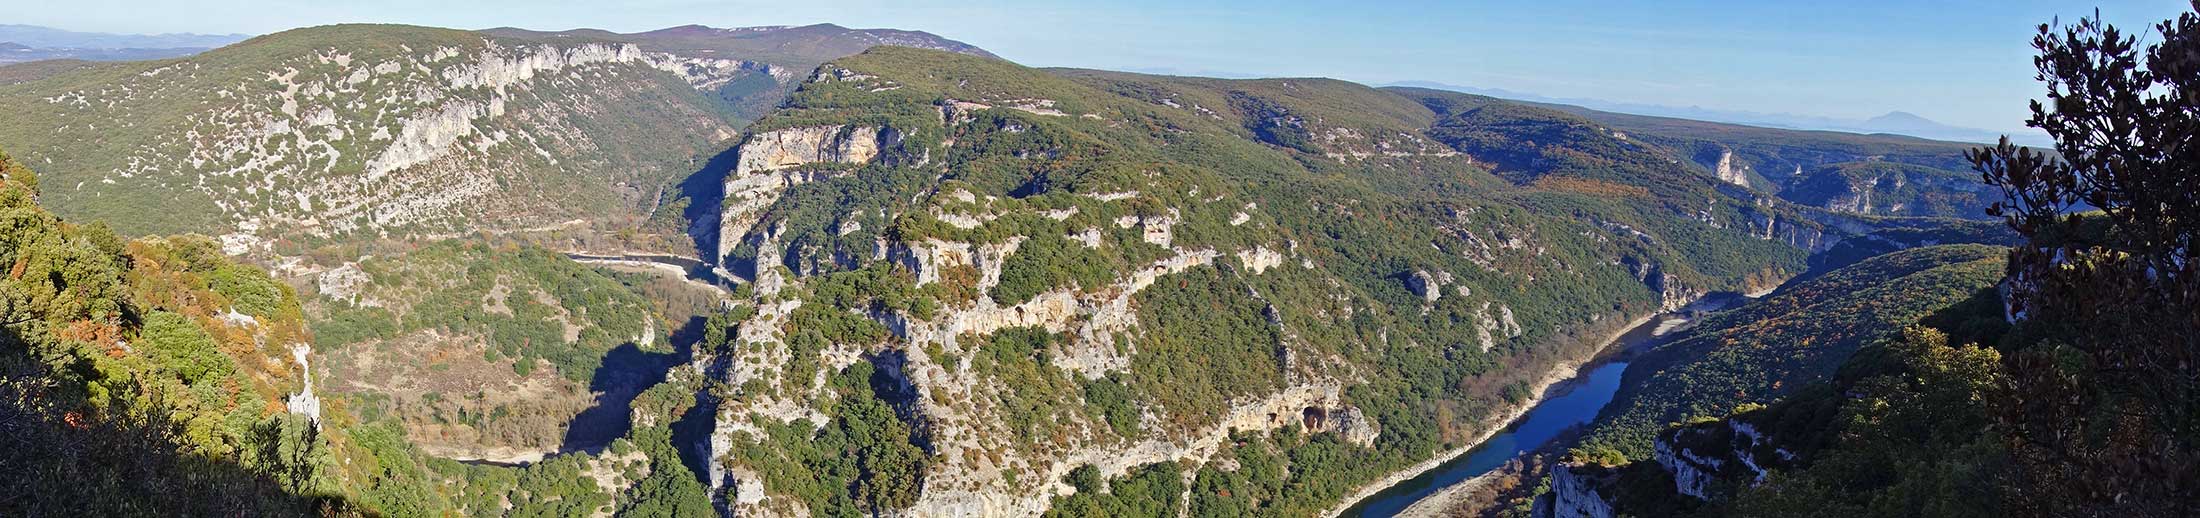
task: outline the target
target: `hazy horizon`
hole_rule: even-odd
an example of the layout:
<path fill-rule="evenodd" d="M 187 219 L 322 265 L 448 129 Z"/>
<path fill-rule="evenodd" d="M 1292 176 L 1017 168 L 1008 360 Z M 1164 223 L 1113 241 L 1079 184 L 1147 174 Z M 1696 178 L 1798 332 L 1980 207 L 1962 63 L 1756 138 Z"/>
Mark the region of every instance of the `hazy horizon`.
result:
<path fill-rule="evenodd" d="M 1652 6 L 1549 2 L 1535 6 L 1386 2 L 1339 11 L 1304 2 L 1258 3 L 1231 1 L 1198 7 L 1148 1 L 1104 6 L 1051 1 L 1020 5 L 991 1 L 905 3 L 869 1 L 783 5 L 766 2 L 650 0 L 605 13 L 601 4 L 560 1 L 520 3 L 502 0 L 461 5 L 404 0 L 375 4 L 312 5 L 265 0 L 198 6 L 131 0 L 92 1 L 28 6 L 14 22 L 85 32 L 259 34 L 330 23 L 399 23 L 469 29 L 508 26 L 542 30 L 590 28 L 632 33 L 692 23 L 720 27 L 830 23 L 851 27 L 920 30 L 977 45 L 1020 64 L 1223 77 L 1320 76 L 1378 85 L 1418 81 L 1515 92 L 1553 99 L 1590 99 L 1612 103 L 1857 120 L 1899 111 L 1951 125 L 2001 132 L 2025 132 L 2026 102 L 2040 95 L 2030 63 L 2033 26 L 2057 18 L 2070 20 L 2092 11 L 2045 2 L 1973 3 L 1927 6 L 1882 1 L 1843 5 L 1695 1 Z M 2181 10 L 2182 2 L 2130 2 L 2102 6 L 2105 18 L 2136 25 Z"/>

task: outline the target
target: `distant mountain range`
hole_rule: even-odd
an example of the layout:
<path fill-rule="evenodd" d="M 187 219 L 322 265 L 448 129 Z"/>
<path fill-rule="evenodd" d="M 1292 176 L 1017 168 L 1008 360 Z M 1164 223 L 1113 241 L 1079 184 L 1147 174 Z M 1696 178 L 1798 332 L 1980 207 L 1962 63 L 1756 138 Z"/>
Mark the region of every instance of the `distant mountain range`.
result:
<path fill-rule="evenodd" d="M 2007 133 L 1990 130 L 1949 125 L 1906 112 L 1896 111 L 1867 119 L 1853 119 L 1780 113 L 1776 114 L 1707 108 L 1694 106 L 1681 107 L 1580 98 L 1558 98 L 1498 89 L 1465 86 L 1426 81 L 1402 81 L 1390 85 L 1451 90 L 1502 98 L 1543 103 L 1573 105 L 1598 110 L 1643 115 L 1690 119 L 1786 129 L 1837 131 L 1866 134 L 1886 133 L 1940 140 L 1982 143 L 1993 143 L 2006 133 L 2016 144 L 2043 147 L 2052 146 L 2052 141 L 2043 134 L 2035 132 Z"/>
<path fill-rule="evenodd" d="M 0 24 L 0 40 L 34 48 L 110 49 L 203 48 L 214 48 L 250 38 L 248 34 L 211 34 L 177 33 L 148 35 L 81 32 L 38 26 L 14 24 Z"/>
<path fill-rule="evenodd" d="M 243 34 L 214 35 L 186 33 L 147 35 L 82 32 L 19 24 L 0 24 L 0 64 L 57 59 L 76 59 L 96 61 L 118 61 L 156 59 L 186 56 L 246 39 L 252 36 Z"/>

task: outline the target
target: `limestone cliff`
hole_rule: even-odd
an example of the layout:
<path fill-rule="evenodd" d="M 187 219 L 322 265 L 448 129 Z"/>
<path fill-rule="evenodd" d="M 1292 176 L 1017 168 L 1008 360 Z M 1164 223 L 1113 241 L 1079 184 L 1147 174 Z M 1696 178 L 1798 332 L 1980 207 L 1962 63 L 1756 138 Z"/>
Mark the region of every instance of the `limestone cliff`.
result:
<path fill-rule="evenodd" d="M 799 488 L 831 464 L 799 445 L 836 439 L 856 408 L 891 407 L 891 419 L 869 413 L 875 427 L 908 432 L 834 451 L 860 460 L 918 449 L 921 467 L 894 472 L 902 499 L 864 512 L 922 516 L 1025 516 L 1076 500 L 1116 497 L 1071 480 L 1072 472 L 1119 480 L 1174 467 L 1178 479 L 1289 475 L 1236 473 L 1245 455 L 1298 454 L 1288 471 L 1337 470 L 1322 458 L 1381 458 L 1388 469 L 1408 469 L 1429 452 L 1458 448 L 1498 423 L 1482 420 L 1504 387 L 1530 382 L 1558 358 L 1586 357 L 1598 346 L 1579 335 L 1624 315 L 1677 309 L 1708 291 L 1751 288 L 1850 232 L 1805 210 L 1683 167 L 1663 150 L 1625 136 L 1586 135 L 1650 169 L 1593 177 L 1515 172 L 1506 146 L 1479 147 L 1452 106 L 1323 80 L 1219 81 L 1082 71 L 1051 72 L 937 52 L 884 48 L 819 66 L 774 114 L 758 121 L 727 162 L 710 259 L 741 287 L 721 343 L 701 348 L 688 370 L 709 379 L 709 483 L 721 512 L 745 516 L 797 516 L 839 508 L 839 496 Z M 1286 498 L 1359 492 L 1366 476 Z"/>
<path fill-rule="evenodd" d="M 785 129 L 754 134 L 746 138 L 738 148 L 736 165 L 723 182 L 723 207 L 719 215 L 717 259 L 721 260 L 750 235 L 758 218 L 789 187 L 832 174 L 829 170 L 806 170 L 801 167 L 813 164 L 861 164 L 877 156 L 883 148 L 889 148 L 900 143 L 900 134 L 891 128 L 844 126 L 819 126 Z"/>
<path fill-rule="evenodd" d="M 1550 470 L 1550 492 L 1536 499 L 1531 515 L 1537 518 L 1612 518 L 1616 516 L 1611 500 L 1598 489 L 1603 479 L 1583 472 L 1588 471 L 1602 472 L 1604 467 L 1556 464 Z"/>
<path fill-rule="evenodd" d="M 104 219 L 128 232 L 192 231 L 223 235 L 232 252 L 271 258 L 298 252 L 272 249 L 278 240 L 346 241 L 391 234 L 430 237 L 461 232 L 546 230 L 644 212 L 660 190 L 691 169 L 680 162 L 736 135 L 705 94 L 736 78 L 773 75 L 772 66 L 730 57 L 699 58 L 644 51 L 630 42 L 506 39 L 458 31 L 388 26 L 332 26 L 288 31 L 179 60 L 102 64 L 0 94 L 0 106 L 42 114 L 0 130 L 0 140 L 40 165 L 53 184 L 55 208 L 74 216 Z M 162 214 L 137 213 L 106 199 L 161 199 Z M 91 138 L 121 128 L 143 138 Z"/>
<path fill-rule="evenodd" d="M 1721 149 L 1719 157 L 1713 169 L 1716 177 L 1721 181 L 1741 187 L 1749 187 L 1748 166 L 1736 163 L 1732 150 Z"/>

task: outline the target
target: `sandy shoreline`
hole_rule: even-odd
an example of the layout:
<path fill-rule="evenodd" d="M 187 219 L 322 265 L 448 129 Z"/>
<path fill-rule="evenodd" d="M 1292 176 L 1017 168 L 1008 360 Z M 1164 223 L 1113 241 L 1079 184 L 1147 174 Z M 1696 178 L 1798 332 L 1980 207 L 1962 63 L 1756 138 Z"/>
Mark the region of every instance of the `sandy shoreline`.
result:
<path fill-rule="evenodd" d="M 1431 518 L 1444 516 L 1446 511 L 1453 508 L 1463 498 L 1493 482 L 1502 471 L 1493 471 L 1446 487 L 1430 494 L 1399 511 L 1397 518 Z"/>
<path fill-rule="evenodd" d="M 1550 388 L 1559 383 L 1578 377 L 1582 367 L 1601 357 L 1627 333 L 1665 313 L 1657 312 L 1636 319 L 1610 334 L 1596 351 L 1586 359 L 1560 362 L 1538 379 L 1532 388 L 1535 396 L 1507 410 L 1501 424 L 1482 431 L 1474 440 L 1460 447 L 1446 451 L 1432 458 L 1362 486 L 1351 495 L 1323 513 L 1325 517 L 1336 518 L 1354 505 L 1386 489 L 1430 471 L 1470 451 L 1511 426 L 1528 412 L 1542 402 Z M 1434 496 L 1473 484 L 1473 479 L 1443 489 L 1409 506 L 1408 511 L 1434 500 Z"/>

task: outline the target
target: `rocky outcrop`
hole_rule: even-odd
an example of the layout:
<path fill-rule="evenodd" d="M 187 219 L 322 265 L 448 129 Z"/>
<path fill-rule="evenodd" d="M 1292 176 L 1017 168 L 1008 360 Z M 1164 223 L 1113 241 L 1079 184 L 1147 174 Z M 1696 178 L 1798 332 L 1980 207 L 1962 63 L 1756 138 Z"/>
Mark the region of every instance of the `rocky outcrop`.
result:
<path fill-rule="evenodd" d="M 1305 429 L 1316 432 L 1335 432 L 1347 442 L 1365 447 L 1371 446 L 1380 434 L 1379 423 L 1356 407 L 1325 409 L 1311 407 L 1306 410 L 1310 414 L 1318 410 L 1328 413 L 1326 419 L 1313 423 L 1305 424 Z"/>
<path fill-rule="evenodd" d="M 1655 442 L 1653 459 L 1674 477 L 1676 492 L 1700 499 L 1708 499 L 1711 483 L 1718 478 L 1714 475 L 1723 467 L 1724 461 L 1720 459 L 1703 457 L 1688 449 L 1675 447 L 1671 441 L 1662 439 Z"/>
<path fill-rule="evenodd" d="M 1140 231 L 1142 240 L 1165 247 L 1171 246 L 1173 239 L 1173 227 L 1181 216 L 1177 209 L 1171 208 L 1166 215 L 1149 216 L 1129 215 L 1120 217 L 1114 222 L 1118 227 L 1127 229 L 1136 228 Z"/>
<path fill-rule="evenodd" d="M 1404 281 L 1405 287 L 1415 295 L 1421 297 L 1428 303 L 1434 303 L 1441 299 L 1442 293 L 1443 278 L 1423 270 L 1416 270 L 1406 275 Z"/>
<path fill-rule="evenodd" d="M 1833 228 L 1848 234 L 1859 234 L 1868 232 L 1868 226 L 1854 221 L 1854 219 L 1833 214 L 1822 214 L 1814 218 L 1799 221 L 1768 212 L 1754 211 L 1745 211 L 1748 218 L 1749 232 L 1758 239 L 1781 242 L 1793 247 L 1813 253 L 1821 252 L 1831 248 L 1840 241 L 1839 235 L 1828 235 L 1827 228 Z"/>
<path fill-rule="evenodd" d="M 1549 492 L 1536 500 L 1531 515 L 1537 518 L 1612 518 L 1616 516 L 1612 501 L 1599 489 L 1602 479 L 1586 472 L 1601 471 L 1602 467 L 1563 464 L 1559 463 L 1551 467 Z"/>
<path fill-rule="evenodd" d="M 720 262 L 747 238 L 765 210 L 790 187 L 829 176 L 831 172 L 801 169 L 805 165 L 825 163 L 860 164 L 876 158 L 883 150 L 900 144 L 901 134 L 892 128 L 845 126 L 816 126 L 784 129 L 752 134 L 737 149 L 736 165 L 723 182 L 723 206 L 719 215 L 718 250 L 713 262 Z"/>
<path fill-rule="evenodd" d="M 1524 328 L 1515 321 L 1512 309 L 1508 306 L 1498 305 L 1496 312 L 1492 312 L 1493 303 L 1485 300 L 1475 313 L 1477 336 L 1482 351 L 1487 352 L 1498 342 L 1501 335 L 1505 339 L 1516 338 L 1524 334 Z"/>
<path fill-rule="evenodd" d="M 1786 465 L 1795 460 L 1795 455 L 1786 449 L 1769 444 L 1765 435 L 1749 422 L 1735 417 L 1722 420 L 1684 426 L 1662 433 L 1655 442 L 1653 459 L 1673 477 L 1677 493 L 1704 500 L 1721 498 L 1721 488 L 1731 484 L 1755 485 L 1764 482 L 1772 467 Z"/>
<path fill-rule="evenodd" d="M 301 372 L 301 391 L 288 397 L 286 401 L 286 407 L 290 412 L 307 416 L 317 425 L 321 414 L 321 400 L 314 394 L 311 370 L 308 358 L 311 349 L 309 345 L 301 343 L 292 345 L 291 353 Z"/>
<path fill-rule="evenodd" d="M 1282 254 L 1263 246 L 1256 247 L 1240 251 L 1236 254 L 1245 269 L 1256 275 L 1263 273 L 1267 270 L 1282 264 L 1285 258 Z"/>
<path fill-rule="evenodd" d="M 1620 262 L 1637 280 L 1659 297 L 1659 312 L 1671 312 L 1680 310 L 1705 294 L 1704 290 L 1686 286 L 1677 278 L 1665 272 L 1660 264 L 1630 256 L 1622 257 Z"/>
<path fill-rule="evenodd" d="M 1723 148 L 1714 169 L 1715 176 L 1722 182 L 1742 187 L 1750 187 L 1746 166 L 1735 163 L 1733 151 Z"/>
<path fill-rule="evenodd" d="M 372 280 L 356 262 L 348 262 L 341 266 L 327 270 L 318 275 L 316 285 L 323 296 L 336 300 L 341 300 L 362 306 L 373 307 L 381 306 L 380 302 L 372 299 L 362 299 L 362 293 Z"/>

